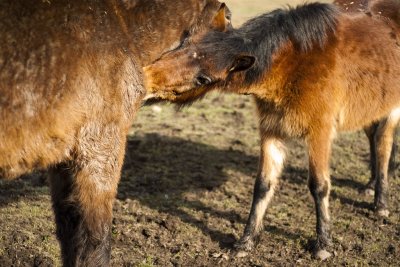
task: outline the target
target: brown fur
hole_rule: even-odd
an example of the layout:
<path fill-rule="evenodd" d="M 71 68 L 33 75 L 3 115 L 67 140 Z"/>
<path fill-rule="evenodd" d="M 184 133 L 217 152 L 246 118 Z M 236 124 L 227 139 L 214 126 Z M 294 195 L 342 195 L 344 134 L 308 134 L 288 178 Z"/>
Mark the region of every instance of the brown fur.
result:
<path fill-rule="evenodd" d="M 368 3 L 372 1 L 370 0 L 336 0 L 332 2 L 343 10 L 343 11 L 348 12 L 366 12 L 368 9 Z"/>
<path fill-rule="evenodd" d="M 330 189 L 329 162 L 332 142 L 337 132 L 357 130 L 364 128 L 368 131 L 377 122 L 377 128 L 375 149 L 377 157 L 376 164 L 373 168 L 377 181 L 375 187 L 375 208 L 380 215 L 388 216 L 387 196 L 388 192 L 387 171 L 394 129 L 400 117 L 400 52 L 397 40 L 398 34 L 386 20 L 374 15 L 358 13 L 353 15 L 338 14 L 335 32 L 326 33 L 326 44 L 322 48 L 315 46 L 308 51 L 299 51 L 297 44 L 291 38 L 272 54 L 271 68 L 266 68 L 260 79 L 247 80 L 255 71 L 241 72 L 231 72 L 235 69 L 228 63 L 223 68 L 220 62 L 229 62 L 229 58 L 222 60 L 220 55 L 230 55 L 234 52 L 223 52 L 223 46 L 218 52 L 222 54 L 211 55 L 212 43 L 201 44 L 201 37 L 198 43 L 167 55 L 157 62 L 145 68 L 146 85 L 154 90 L 162 88 L 180 93 L 171 99 L 177 102 L 194 100 L 214 88 L 219 88 L 226 92 L 255 95 L 260 120 L 260 131 L 262 143 L 260 168 L 255 187 L 252 208 L 243 236 L 237 245 L 238 249 L 250 250 L 261 228 L 263 215 L 273 194 L 284 156 L 283 143 L 287 138 L 301 138 L 307 142 L 309 159 L 309 187 L 315 202 L 317 218 L 317 240 L 315 248 L 316 256 L 323 259 L 330 255 L 326 250 L 330 243 L 329 226 L 329 193 Z M 195 81 L 200 73 L 208 75 L 212 81 L 210 85 L 197 85 Z M 244 53 L 253 53 L 229 46 L 229 42 L 225 50 L 237 49 L 236 55 L 241 59 Z M 396 2 L 388 1 L 385 6 L 391 6 L 390 10 L 400 10 Z M 231 58 L 230 62 L 236 62 L 236 58 Z M 199 57 L 193 59 L 193 52 Z"/>
<path fill-rule="evenodd" d="M 399 30 L 398 25 L 400 25 L 399 13 L 400 1 L 398 0 L 359 0 L 355 1 L 341 0 L 337 0 L 333 2 L 340 7 L 346 12 L 361 12 L 385 20 L 393 30 L 392 35 L 397 39 L 397 43 L 400 44 L 399 37 Z M 380 123 L 377 122 L 366 128 L 364 130 L 368 137 L 370 145 L 370 157 L 371 177 L 364 191 L 368 195 L 373 195 L 376 182 L 376 172 L 375 168 L 377 157 L 375 148 L 376 144 L 376 139 L 378 139 L 378 128 Z M 390 157 L 389 170 L 390 173 L 394 173 L 396 168 L 396 159 L 395 155 L 397 150 L 397 146 L 394 142 L 392 145 L 392 152 Z"/>
<path fill-rule="evenodd" d="M 61 244 L 64 266 L 109 266 L 112 204 L 115 197 L 125 150 L 126 135 L 145 93 L 142 83 L 141 66 L 158 58 L 163 53 L 179 46 L 186 36 L 211 28 L 221 6 L 217 0 L 198 0 L 186 1 L 164 0 L 158 1 L 140 0 L 134 1 L 104 0 L 68 1 L 6 0 L 0 2 L 0 34 L 2 38 L 0 55 L 0 177 L 12 178 L 39 168 L 52 167 L 50 182 L 57 227 L 57 234 Z"/>

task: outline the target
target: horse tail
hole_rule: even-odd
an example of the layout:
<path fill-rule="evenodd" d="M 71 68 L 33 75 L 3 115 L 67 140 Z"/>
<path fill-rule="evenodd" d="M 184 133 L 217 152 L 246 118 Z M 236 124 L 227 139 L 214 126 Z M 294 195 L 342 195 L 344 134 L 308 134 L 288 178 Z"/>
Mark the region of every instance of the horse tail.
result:
<path fill-rule="evenodd" d="M 372 14 L 375 15 L 389 18 L 390 19 L 394 22 L 400 27 L 400 0 L 377 0 L 375 1 L 371 1 L 370 4 L 369 9 Z"/>

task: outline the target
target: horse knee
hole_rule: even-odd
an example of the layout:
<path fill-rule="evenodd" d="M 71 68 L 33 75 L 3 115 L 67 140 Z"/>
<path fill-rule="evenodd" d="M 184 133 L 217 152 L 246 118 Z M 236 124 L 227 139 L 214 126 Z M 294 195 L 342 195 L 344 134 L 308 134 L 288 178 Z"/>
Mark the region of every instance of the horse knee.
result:
<path fill-rule="evenodd" d="M 319 179 L 315 177 L 310 177 L 309 179 L 308 186 L 311 193 L 315 200 L 316 198 L 321 199 L 329 195 L 330 189 L 330 184 L 329 179 Z"/>

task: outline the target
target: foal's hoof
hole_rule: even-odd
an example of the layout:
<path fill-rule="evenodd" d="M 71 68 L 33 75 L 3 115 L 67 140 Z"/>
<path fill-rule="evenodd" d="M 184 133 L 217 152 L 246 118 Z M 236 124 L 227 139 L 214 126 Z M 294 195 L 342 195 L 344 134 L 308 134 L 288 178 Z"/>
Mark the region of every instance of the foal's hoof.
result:
<path fill-rule="evenodd" d="M 242 258 L 247 257 L 249 253 L 245 251 L 241 250 L 237 251 L 236 250 L 235 257 L 238 258 Z"/>
<path fill-rule="evenodd" d="M 375 191 L 374 190 L 370 188 L 367 188 L 363 191 L 364 195 L 369 196 L 374 196 L 375 195 Z"/>
<path fill-rule="evenodd" d="M 380 209 L 375 212 L 379 215 L 378 216 L 387 218 L 387 216 L 388 218 L 390 213 L 388 209 Z"/>
<path fill-rule="evenodd" d="M 327 251 L 323 249 L 321 249 L 319 250 L 314 253 L 314 257 L 319 260 L 322 261 L 326 260 L 327 259 L 333 255 Z"/>
<path fill-rule="evenodd" d="M 250 239 L 242 239 L 235 243 L 234 245 L 235 253 L 235 257 L 240 258 L 246 257 L 250 251 L 254 248 L 254 242 Z"/>

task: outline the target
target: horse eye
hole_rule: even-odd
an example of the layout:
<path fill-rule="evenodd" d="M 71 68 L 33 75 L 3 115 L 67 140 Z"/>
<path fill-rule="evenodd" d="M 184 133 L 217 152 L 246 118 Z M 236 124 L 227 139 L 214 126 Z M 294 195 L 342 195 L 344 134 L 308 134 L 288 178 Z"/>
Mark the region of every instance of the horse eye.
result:
<path fill-rule="evenodd" d="M 201 74 L 196 77 L 195 82 L 197 86 L 207 85 L 212 83 L 212 79 L 206 75 L 205 74 Z"/>

